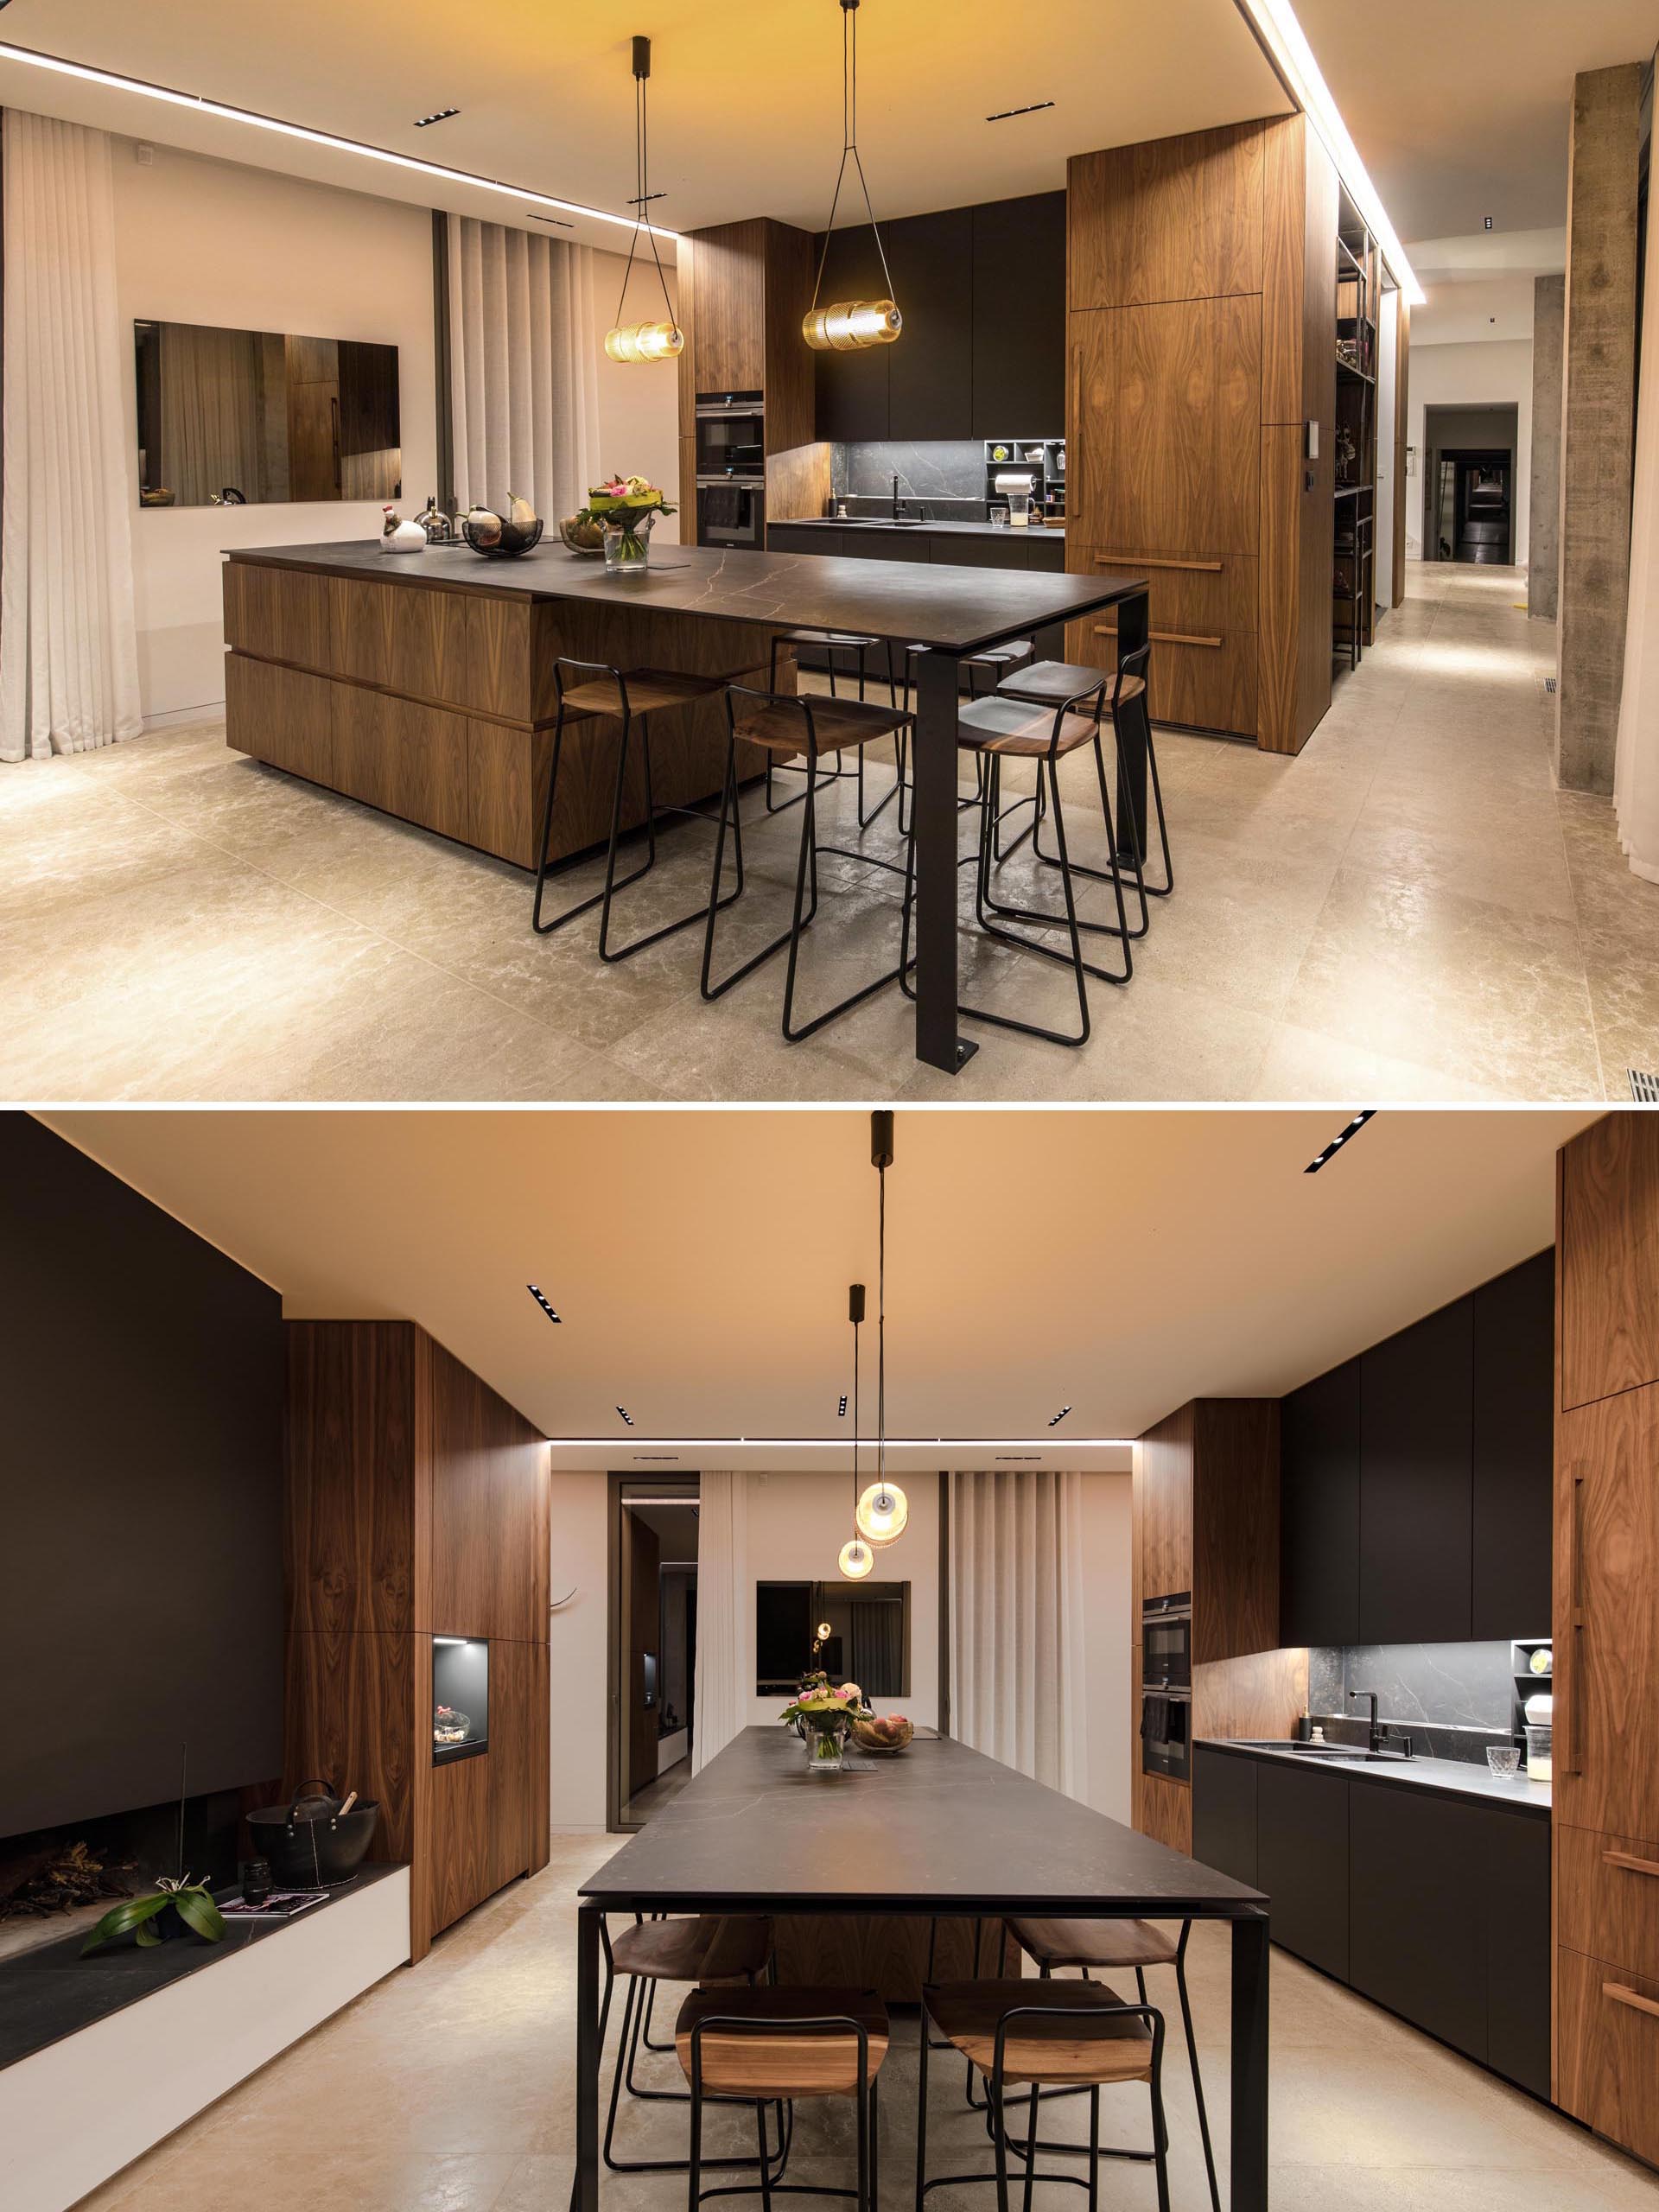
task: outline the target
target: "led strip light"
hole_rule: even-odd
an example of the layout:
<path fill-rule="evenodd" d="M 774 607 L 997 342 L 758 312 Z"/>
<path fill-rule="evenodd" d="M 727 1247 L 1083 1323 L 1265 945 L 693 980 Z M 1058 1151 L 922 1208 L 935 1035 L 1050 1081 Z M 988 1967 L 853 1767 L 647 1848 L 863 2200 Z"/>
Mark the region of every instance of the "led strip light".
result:
<path fill-rule="evenodd" d="M 613 213 L 293 123 L 0 41 L 0 60 L 15 62 L 170 105 L 363 158 L 447 183 L 489 190 L 533 207 L 556 209 L 632 231 L 637 218 Z M 648 224 L 645 230 L 658 238 L 677 244 L 676 232 Z"/>
<path fill-rule="evenodd" d="M 611 1435 L 605 1437 L 549 1437 L 544 1440 L 555 1450 L 590 1449 L 613 1452 L 621 1441 L 700 1451 L 729 1448 L 846 1452 L 846 1439 L 791 1437 L 646 1437 L 621 1440 Z M 1044 1452 L 1129 1448 L 1137 1440 L 1128 1438 L 981 1438 L 938 1437 L 887 1438 L 888 1450 L 992 1451 L 1036 1446 Z"/>

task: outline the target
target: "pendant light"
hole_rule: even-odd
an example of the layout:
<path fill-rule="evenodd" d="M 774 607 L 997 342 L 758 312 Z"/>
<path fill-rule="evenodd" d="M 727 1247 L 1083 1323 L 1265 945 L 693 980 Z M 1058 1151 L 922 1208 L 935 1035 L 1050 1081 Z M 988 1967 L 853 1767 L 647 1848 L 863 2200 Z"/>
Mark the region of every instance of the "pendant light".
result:
<path fill-rule="evenodd" d="M 841 1549 L 838 1558 L 839 1571 L 849 1580 L 860 1580 L 870 1574 L 874 1563 L 873 1551 L 857 1530 L 857 1502 L 859 1498 L 859 1446 L 860 1427 L 859 1397 L 860 1360 L 859 1356 L 859 1329 L 865 1313 L 865 1287 L 860 1282 L 849 1287 L 849 1313 L 854 1336 L 854 1373 L 853 1488 L 855 1501 L 855 1535 Z"/>
<path fill-rule="evenodd" d="M 881 1549 L 902 1535 L 907 1523 L 908 1502 L 900 1486 L 887 1478 L 885 1466 L 885 1173 L 893 1157 L 893 1115 L 889 1109 L 872 1113 L 872 1160 L 879 1176 L 878 1365 L 878 1464 L 875 1481 L 859 1496 L 854 1520 L 857 1535 L 869 1546 Z"/>
<path fill-rule="evenodd" d="M 603 348 L 609 358 L 620 363 L 652 362 L 678 356 L 685 341 L 671 309 L 653 227 L 646 219 L 649 200 L 647 143 L 646 86 L 651 67 L 651 40 L 645 35 L 633 36 L 632 69 L 636 86 L 636 221 L 620 296 L 615 325 L 607 334 Z M 664 319 L 625 324 L 622 318 L 628 283 L 642 225 L 649 237 L 667 315 Z"/>
<path fill-rule="evenodd" d="M 857 41 L 857 0 L 838 0 L 843 14 L 843 149 L 817 270 L 811 306 L 803 321 L 803 336 L 813 350 L 852 351 L 894 342 L 902 332 L 903 318 L 892 296 L 893 284 L 856 143 Z M 862 190 L 888 296 L 876 301 L 852 300 L 820 307 L 819 297 L 840 193 L 849 157 Z"/>

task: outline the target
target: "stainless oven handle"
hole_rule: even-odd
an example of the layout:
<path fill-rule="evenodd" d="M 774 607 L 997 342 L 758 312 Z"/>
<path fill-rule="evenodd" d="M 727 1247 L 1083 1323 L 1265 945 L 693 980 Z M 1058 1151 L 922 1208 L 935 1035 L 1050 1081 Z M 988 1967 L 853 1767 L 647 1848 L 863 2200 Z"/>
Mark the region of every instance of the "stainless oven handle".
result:
<path fill-rule="evenodd" d="M 707 475 L 699 474 L 695 480 L 696 489 L 732 487 L 757 493 L 764 491 L 766 480 L 763 475 L 747 476 L 731 474 Z"/>

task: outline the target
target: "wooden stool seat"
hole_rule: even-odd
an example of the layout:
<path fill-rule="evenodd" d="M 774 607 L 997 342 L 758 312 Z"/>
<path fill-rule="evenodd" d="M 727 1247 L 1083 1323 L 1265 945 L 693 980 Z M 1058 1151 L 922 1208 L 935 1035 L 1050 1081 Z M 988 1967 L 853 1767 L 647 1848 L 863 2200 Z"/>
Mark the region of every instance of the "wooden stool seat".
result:
<path fill-rule="evenodd" d="M 771 1930 L 766 1917 L 707 1916 L 645 1922 L 627 1928 L 612 1946 L 615 1974 L 654 1981 L 694 1982 L 717 1981 L 760 1973 L 765 1966 L 770 1948 Z"/>
<path fill-rule="evenodd" d="M 1140 1968 L 1175 1964 L 1179 1955 L 1179 1938 L 1151 1922 L 1130 1920 L 1012 1919 L 1006 1924 L 1023 1950 L 1042 1967 Z"/>
<path fill-rule="evenodd" d="M 818 695 L 800 695 L 807 697 L 815 742 L 819 753 L 861 747 L 908 726 L 912 718 L 907 711 L 868 702 L 831 698 Z M 808 724 L 801 709 L 775 700 L 761 707 L 745 710 L 734 722 L 737 737 L 780 757 L 803 755 L 807 750 Z"/>
<path fill-rule="evenodd" d="M 1003 2082 L 1096 2085 L 1153 2080 L 1154 2041 L 1145 2019 L 1135 2014 L 1067 2021 L 1064 2012 L 1125 2002 L 1106 1985 L 1094 1982 L 1041 1982 L 1015 1979 L 940 1986 L 925 1992 L 925 2004 L 938 2028 L 979 2072 L 989 2077 L 995 2066 L 997 2025 L 1003 2015 L 1028 2005 L 1043 2006 L 1048 2017 L 1025 2017 L 1012 2024 L 1003 2040 Z"/>
<path fill-rule="evenodd" d="M 690 675 L 646 668 L 622 671 L 629 710 L 635 715 L 684 706 L 723 689 L 726 678 Z M 619 716 L 623 711 L 622 691 L 613 680 L 601 676 L 564 688 L 562 700 L 566 709 Z"/>
<path fill-rule="evenodd" d="M 853 2028 L 836 2024 L 850 2019 L 864 2027 L 867 2041 L 867 2084 L 874 2082 L 887 2054 L 889 2029 L 886 2008 L 879 1995 L 868 1990 L 770 1987 L 696 1990 L 683 2002 L 676 2026 L 676 2045 L 683 2069 L 690 2078 L 692 2032 L 701 2020 L 734 2018 L 758 2026 L 728 2033 L 711 2029 L 701 2037 L 701 2076 L 704 2094 L 758 2101 L 857 2094 L 860 2088 L 858 2038 Z M 764 2032 L 766 2023 L 776 2023 L 774 2033 Z M 801 2021 L 830 2024 L 793 2025 Z"/>
<path fill-rule="evenodd" d="M 1000 680 L 998 695 L 1057 707 L 1100 685 L 1103 671 L 1084 664 L 1038 662 Z M 1122 702 L 1142 696 L 1146 689 L 1144 678 L 1137 675 L 1124 677 L 1118 696 Z M 1112 678 L 1106 677 L 1109 690 Z"/>
<path fill-rule="evenodd" d="M 1093 741 L 1097 732 L 1095 717 L 1080 713 L 1065 714 L 1056 734 L 1056 707 L 1028 704 L 1000 691 L 960 708 L 957 726 L 958 746 L 965 751 L 1018 758 L 1063 757 Z"/>

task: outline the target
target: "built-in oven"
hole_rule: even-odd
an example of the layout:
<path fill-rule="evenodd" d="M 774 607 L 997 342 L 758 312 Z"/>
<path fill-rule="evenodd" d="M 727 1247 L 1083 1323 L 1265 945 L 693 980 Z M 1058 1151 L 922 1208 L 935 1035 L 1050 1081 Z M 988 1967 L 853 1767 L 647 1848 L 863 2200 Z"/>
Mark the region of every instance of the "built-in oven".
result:
<path fill-rule="evenodd" d="M 764 474 L 764 410 L 760 392 L 698 393 L 695 404 L 696 476 L 736 475 L 760 479 Z"/>
<path fill-rule="evenodd" d="M 1191 1753 L 1191 1695 L 1155 1691 L 1142 1694 L 1141 1726 L 1141 1771 L 1183 1783 L 1190 1781 Z"/>
<path fill-rule="evenodd" d="M 697 538 L 700 545 L 762 550 L 765 535 L 765 492 L 763 480 L 746 481 L 732 475 L 699 476 L 696 480 Z"/>
<path fill-rule="evenodd" d="M 1143 1602 L 1141 1678 L 1143 1689 L 1190 1689 L 1192 1679 L 1192 1593 L 1184 1591 Z"/>

